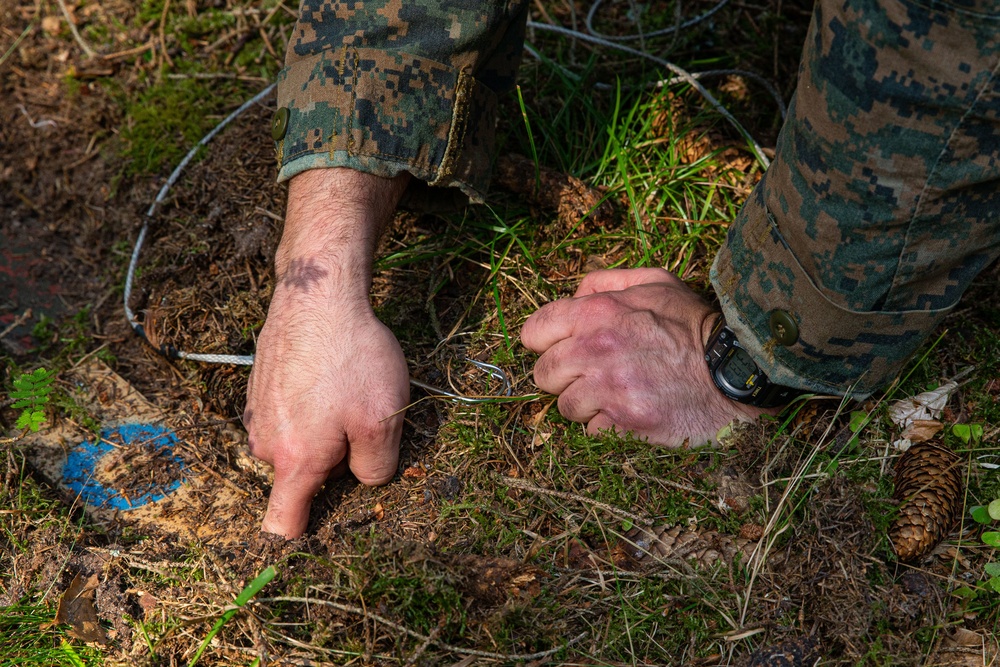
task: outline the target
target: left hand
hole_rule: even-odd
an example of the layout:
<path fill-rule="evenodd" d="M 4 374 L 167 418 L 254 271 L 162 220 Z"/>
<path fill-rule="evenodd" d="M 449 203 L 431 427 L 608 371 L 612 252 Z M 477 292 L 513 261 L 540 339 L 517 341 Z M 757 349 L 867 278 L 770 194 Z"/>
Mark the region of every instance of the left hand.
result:
<path fill-rule="evenodd" d="M 721 393 L 711 379 L 703 352 L 717 313 L 678 278 L 664 269 L 643 268 L 596 271 L 585 276 L 574 297 L 548 303 L 526 320 L 521 332 L 522 344 L 540 355 L 534 370 L 535 383 L 541 389 L 558 395 L 558 411 L 569 420 L 586 423 L 588 434 L 611 429 L 648 438 L 650 442 L 667 446 L 700 445 L 713 440 L 721 427 L 735 420 L 751 420 L 768 411 L 732 401 Z"/>

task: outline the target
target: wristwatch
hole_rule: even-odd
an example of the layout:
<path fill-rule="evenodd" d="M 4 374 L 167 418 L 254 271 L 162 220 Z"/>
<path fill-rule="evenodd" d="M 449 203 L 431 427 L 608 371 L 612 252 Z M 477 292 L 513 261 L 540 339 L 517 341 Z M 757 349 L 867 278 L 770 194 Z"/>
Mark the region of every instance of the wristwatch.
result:
<path fill-rule="evenodd" d="M 724 316 L 720 314 L 713 328 L 706 347 L 705 357 L 713 381 L 720 391 L 730 399 L 756 407 L 767 408 L 785 405 L 805 391 L 772 383 L 738 341 L 734 332 L 726 324 Z"/>

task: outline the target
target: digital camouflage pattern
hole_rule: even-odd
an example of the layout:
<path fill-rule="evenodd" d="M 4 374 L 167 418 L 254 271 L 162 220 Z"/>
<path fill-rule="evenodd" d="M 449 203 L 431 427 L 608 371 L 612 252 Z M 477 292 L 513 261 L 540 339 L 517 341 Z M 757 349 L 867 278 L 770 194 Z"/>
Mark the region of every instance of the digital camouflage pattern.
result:
<path fill-rule="evenodd" d="M 291 111 L 286 132 L 278 143 L 279 181 L 313 167 L 349 167 L 389 178 L 406 170 L 431 186 L 455 186 L 476 202 L 482 200 L 489 180 L 496 122 L 497 94 L 512 87 L 520 60 L 527 13 L 526 2 L 359 0 L 304 0 L 278 83 L 278 105 Z"/>
<path fill-rule="evenodd" d="M 730 327 L 774 382 L 821 392 L 866 396 L 893 377 L 958 300 L 974 277 L 1000 254 L 1000 0 L 909 1 L 905 0 L 818 0 L 800 66 L 798 88 L 780 137 L 774 162 L 741 211 L 714 263 L 712 277 Z M 799 340 L 786 348 L 775 342 L 769 327 L 770 314 L 778 309 L 791 314 L 799 324 Z"/>
<path fill-rule="evenodd" d="M 997 256 L 1000 245 L 1000 0 L 818 0 L 803 55 L 798 87 L 770 169 L 743 208 L 713 266 L 712 279 L 730 327 L 774 382 L 825 393 L 867 395 L 891 379 L 953 306 L 975 275 Z M 313 167 L 345 166 L 388 177 L 407 171 L 433 186 L 455 186 L 476 202 L 482 199 L 489 179 L 498 93 L 512 87 L 520 57 L 527 13 L 526 2 L 305 0 L 279 81 L 278 104 L 291 110 L 287 133 L 277 144 L 281 180 Z M 769 330 L 769 317 L 777 309 L 791 314 L 800 328 L 797 342 L 779 346 Z"/>

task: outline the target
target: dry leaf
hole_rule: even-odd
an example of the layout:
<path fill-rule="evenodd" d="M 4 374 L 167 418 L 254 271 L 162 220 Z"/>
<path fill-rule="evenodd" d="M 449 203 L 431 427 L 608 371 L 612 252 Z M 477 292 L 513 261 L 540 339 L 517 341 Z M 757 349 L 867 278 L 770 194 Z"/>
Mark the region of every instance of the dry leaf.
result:
<path fill-rule="evenodd" d="M 957 382 L 951 381 L 943 384 L 935 390 L 922 393 L 912 397 L 896 401 L 889 406 L 889 415 L 891 419 L 900 429 L 904 430 L 917 420 L 933 420 L 939 418 L 951 395 L 958 386 Z"/>
<path fill-rule="evenodd" d="M 984 635 L 961 627 L 955 629 L 950 635 L 945 634 L 931 659 L 928 663 L 944 667 L 984 667 L 996 665 L 1000 649 L 996 639 L 990 635 Z"/>
<path fill-rule="evenodd" d="M 139 606 L 143 609 L 145 617 L 148 618 L 154 613 L 158 605 L 158 599 L 148 592 L 143 591 L 139 591 L 138 598 Z"/>
<path fill-rule="evenodd" d="M 406 468 L 402 474 L 403 478 L 418 479 L 424 478 L 427 476 L 427 472 L 419 466 L 412 466 L 407 468 Z"/>
<path fill-rule="evenodd" d="M 380 521 L 383 519 L 385 514 L 384 509 L 381 503 L 377 503 L 374 508 L 373 512 L 376 519 Z"/>
<path fill-rule="evenodd" d="M 86 580 L 78 573 L 59 601 L 55 618 L 49 627 L 67 623 L 70 627 L 68 634 L 73 637 L 88 642 L 93 642 L 103 645 L 107 645 L 107 636 L 99 624 L 94 603 L 94 595 L 99 583 L 97 575 L 92 575 Z"/>
<path fill-rule="evenodd" d="M 905 452 L 913 444 L 927 440 L 932 436 L 922 437 L 923 431 L 918 428 L 916 432 L 917 438 L 909 437 L 911 427 L 922 421 L 936 421 L 940 416 L 953 392 L 957 389 L 958 385 L 956 381 L 949 381 L 934 390 L 922 393 L 912 397 L 896 401 L 889 406 L 889 416 L 893 423 L 903 432 L 900 438 L 894 441 L 892 445 L 895 449 Z"/>
<path fill-rule="evenodd" d="M 911 444 L 928 441 L 943 429 L 943 424 L 936 420 L 919 419 L 913 421 L 905 430 L 902 434 L 902 438 L 909 440 Z"/>
<path fill-rule="evenodd" d="M 552 432 L 541 432 L 536 430 L 533 436 L 530 446 L 533 449 L 538 446 L 544 444 L 550 440 L 552 436 Z"/>
<path fill-rule="evenodd" d="M 983 642 L 983 637 L 975 631 L 960 627 L 955 629 L 954 633 L 951 639 L 956 645 L 963 646 L 982 646 Z"/>

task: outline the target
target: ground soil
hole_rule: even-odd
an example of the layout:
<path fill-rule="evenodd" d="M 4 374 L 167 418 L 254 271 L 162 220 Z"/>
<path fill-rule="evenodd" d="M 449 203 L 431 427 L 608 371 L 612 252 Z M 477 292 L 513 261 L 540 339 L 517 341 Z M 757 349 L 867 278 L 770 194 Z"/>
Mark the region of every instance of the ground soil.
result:
<path fill-rule="evenodd" d="M 166 174 L 123 177 L 115 135 L 124 118 L 118 97 L 92 82 L 98 75 L 115 77 L 127 93 L 136 90 L 144 65 L 124 59 L 102 64 L 87 61 L 69 36 L 36 29 L 0 68 L 0 237 L 4 253 L 0 276 L 0 329 L 33 308 L 16 335 L 5 336 L 6 353 L 25 364 L 39 357 L 31 349 L 52 341 L 30 339 L 29 330 L 43 315 L 60 319 L 86 310 L 83 353 L 106 345 L 115 371 L 184 426 L 204 426 L 203 435 L 184 442 L 184 461 L 211 472 L 203 490 L 208 513 L 215 488 L 242 493 L 239 512 L 226 522 L 228 537 L 198 544 L 203 571 L 221 573 L 211 582 L 191 580 L 182 585 L 136 581 L 135 573 L 175 572 L 192 551 L 168 531 L 137 536 L 121 526 L 91 525 L 70 541 L 57 526 L 32 530 L 30 548 L 11 559 L 17 575 L 4 581 L 8 604 L 53 583 L 62 591 L 75 575 L 101 574 L 96 603 L 113 645 L 113 658 L 127 664 L 143 647 L 129 619 L 153 619 L 183 603 L 191 616 L 219 610 L 266 564 L 289 558 L 299 569 L 287 575 L 323 580 L 339 576 L 335 565 L 292 555 L 349 553 L 356 535 L 378 534 L 386 558 L 460 583 L 477 618 L 489 619 L 525 596 L 538 596 L 545 572 L 529 562 L 486 554 L 465 554 L 463 528 L 437 521 L 443 504 L 460 495 L 472 472 L 436 437 L 443 423 L 479 424 L 474 410 L 446 412 L 440 404 L 423 400 L 407 412 L 398 479 L 385 488 L 367 488 L 348 478 L 330 482 L 314 504 L 307 537 L 287 542 L 258 532 L 265 505 L 269 471 L 249 456 L 240 422 L 248 369 L 225 366 L 210 367 L 167 361 L 152 348 L 166 345 L 195 352 L 252 353 L 273 285 L 272 263 L 284 209 L 285 187 L 275 183 L 274 150 L 266 135 L 274 101 L 265 101 L 238 119 L 182 177 L 152 224 L 133 301 L 152 346 L 135 336 L 123 320 L 120 299 L 125 266 L 144 213 Z M 949 553 L 916 572 L 895 572 L 859 501 L 857 487 L 841 479 L 822 485 L 806 516 L 758 575 L 753 618 L 776 641 L 803 634 L 815 637 L 824 656 L 859 661 L 868 647 L 857 643 L 878 623 L 890 624 L 901 665 L 921 655 L 912 631 L 955 610 L 933 578 L 951 576 Z M 465 318 L 481 317 L 473 291 L 486 269 L 469 261 L 439 292 L 437 268 L 429 264 L 381 273 L 372 291 L 388 325 L 427 321 L 427 335 L 401 341 L 418 377 L 434 384 L 475 383 L 477 376 L 456 363 L 463 346 L 436 347 L 436 342 Z M 542 172 L 543 193 L 526 180 L 525 158 L 507 154 L 500 164 L 498 201 L 514 198 L 555 215 L 552 235 L 571 233 L 573 219 L 599 203 L 604 193 L 554 169 Z M 126 492 L 140 494 L 177 475 L 171 455 L 126 447 L 106 472 Z M 790 471 L 796 452 L 783 450 L 788 462 L 762 455 L 766 433 L 746 438 L 732 463 L 746 479 L 759 480 L 763 469 Z M 450 222 L 431 216 L 404 213 L 397 220 L 385 247 L 446 230 Z M 35 14 L 32 3 L 0 4 L 0 47 L 10 45 Z M 615 559 L 608 546 L 579 541 L 562 565 L 571 568 Z M 576 235 L 616 226 L 615 202 L 609 202 Z M 573 276 L 594 265 L 581 257 L 543 270 Z M 345 611 L 316 611 L 331 627 L 359 622 Z M 793 78 L 794 64 L 779 59 L 776 47 L 773 74 Z M 526 461 L 533 455 L 534 442 L 511 442 Z M 508 407 L 510 419 L 522 419 L 536 407 Z M 608 13 L 598 24 L 611 31 L 620 18 Z M 108 5 L 130 26 L 130 8 Z M 520 369 L 519 389 L 530 386 L 527 369 Z M 75 91 L 68 90 L 67 70 L 75 67 Z M 754 131 L 773 138 L 772 121 Z M 250 625 L 246 635 L 257 641 L 261 632 Z M 630 565 L 645 568 L 640 554 Z M 118 466 L 135 470 L 123 478 Z"/>

